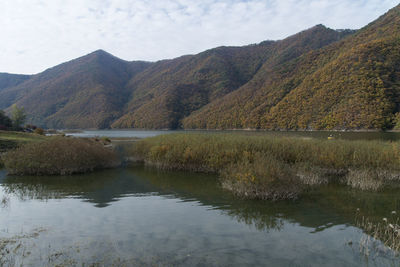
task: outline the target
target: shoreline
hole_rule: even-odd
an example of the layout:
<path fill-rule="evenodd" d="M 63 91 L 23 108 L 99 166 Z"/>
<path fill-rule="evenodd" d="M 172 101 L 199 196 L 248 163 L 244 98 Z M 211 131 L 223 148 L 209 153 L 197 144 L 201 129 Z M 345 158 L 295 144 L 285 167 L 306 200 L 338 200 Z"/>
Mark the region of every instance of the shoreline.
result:
<path fill-rule="evenodd" d="M 59 131 L 63 133 L 80 133 L 86 131 L 183 131 L 188 132 L 192 131 L 195 132 L 199 131 L 222 132 L 236 131 L 273 132 L 278 132 L 276 133 L 283 132 L 333 132 L 356 133 L 360 132 L 363 133 L 371 132 L 384 133 L 400 133 L 400 129 L 396 130 L 396 129 L 385 130 L 379 129 L 333 129 L 329 130 L 325 129 L 318 130 L 310 129 L 299 129 L 295 130 L 287 129 L 268 129 L 246 128 L 240 128 L 218 129 L 211 129 L 213 128 L 205 129 L 188 129 L 178 128 L 174 129 L 170 128 L 163 128 L 159 129 L 155 128 L 103 128 L 105 129 L 97 128 L 83 128 L 79 129 L 47 129 L 50 130 L 54 130 Z"/>

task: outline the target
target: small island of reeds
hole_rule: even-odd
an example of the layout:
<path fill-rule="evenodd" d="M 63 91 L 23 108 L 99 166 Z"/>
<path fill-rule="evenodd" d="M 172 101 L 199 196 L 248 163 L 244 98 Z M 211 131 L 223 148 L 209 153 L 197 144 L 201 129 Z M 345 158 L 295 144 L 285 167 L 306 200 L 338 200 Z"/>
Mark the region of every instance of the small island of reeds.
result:
<path fill-rule="evenodd" d="M 119 159 L 116 154 L 112 149 L 105 147 L 103 143 L 92 139 L 57 137 L 52 138 L 48 138 L 42 141 L 33 143 L 28 143 L 8 152 L 2 156 L 2 160 L 9 174 L 14 175 L 67 175 L 77 173 L 83 173 L 99 169 L 116 167 L 120 164 Z"/>
<path fill-rule="evenodd" d="M 331 183 L 339 183 L 363 190 L 378 190 L 387 186 L 391 186 L 400 181 L 400 144 L 396 142 L 331 140 L 278 137 L 274 136 L 253 136 L 237 134 L 172 134 L 143 139 L 135 144 L 130 156 L 149 165 L 162 169 L 215 173 L 219 174 L 222 187 L 233 192 L 237 196 L 246 198 L 279 200 L 280 199 L 296 199 L 301 195 L 302 191 L 313 186 Z"/>

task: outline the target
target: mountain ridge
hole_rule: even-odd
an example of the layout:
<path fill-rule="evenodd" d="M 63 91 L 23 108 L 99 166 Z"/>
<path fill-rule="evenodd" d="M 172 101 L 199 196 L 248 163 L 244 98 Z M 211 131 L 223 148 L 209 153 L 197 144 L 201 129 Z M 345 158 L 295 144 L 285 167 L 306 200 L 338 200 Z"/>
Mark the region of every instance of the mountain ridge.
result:
<path fill-rule="evenodd" d="M 378 74 L 372 69 L 377 67 L 372 65 L 368 73 L 360 74 L 357 68 L 365 58 L 376 56 L 370 60 L 374 63 L 382 63 L 383 54 L 387 53 L 380 46 L 374 51 L 363 51 L 365 45 L 380 42 L 382 38 L 388 39 L 393 38 L 393 47 L 399 47 L 399 6 L 345 39 L 301 56 L 297 62 L 286 62 L 288 66 L 287 75 L 274 80 L 275 84 L 253 89 L 259 94 L 264 93 L 265 97 L 253 98 L 260 99 L 264 106 L 260 105 L 247 110 L 236 105 L 229 109 L 222 109 L 218 102 L 213 104 L 219 108 L 217 109 L 212 106 L 196 112 L 183 120 L 184 128 L 251 128 L 295 130 L 324 129 L 391 129 L 397 124 L 395 117 L 398 110 L 390 109 L 390 107 L 399 103 L 398 97 L 389 100 L 382 91 L 380 96 L 368 97 L 377 86 L 368 81 L 370 76 L 379 76 L 388 72 L 388 70 Z M 266 105 L 279 95 L 279 88 L 287 91 L 281 99 Z M 246 97 L 246 92 L 236 93 L 240 95 L 235 98 L 240 100 Z M 355 100 L 355 97 L 346 97 L 346 95 L 354 95 L 356 91 L 362 99 Z M 357 85 L 352 76 L 356 76 L 365 88 Z M 224 116 L 233 112 L 240 113 L 223 120 Z M 389 86 L 385 89 L 398 92 L 398 88 Z M 390 68 L 394 68 L 398 65 L 397 61 L 391 63 Z M 354 68 L 346 70 L 346 63 L 351 66 L 354 62 Z M 228 104 L 233 102 L 225 98 L 221 103 Z M 334 68 L 342 68 L 340 73 L 334 73 Z M 350 56 L 360 53 L 360 58 L 354 58 Z M 272 70 L 275 75 L 282 73 L 278 70 Z M 395 59 L 395 49 L 390 53 Z M 399 77 L 398 73 L 392 75 Z M 325 84 L 320 84 L 321 79 Z M 370 86 L 371 90 L 365 90 Z M 373 104 L 368 102 L 380 102 Z M 319 75 L 324 69 L 324 73 Z M 252 112 L 249 116 L 247 112 Z"/>
<path fill-rule="evenodd" d="M 28 122 L 50 128 L 117 128 L 220 129 L 241 128 L 293 130 L 328 129 L 390 129 L 400 124 L 400 4 L 360 30 L 332 30 L 320 24 L 279 41 L 264 41 L 260 43 L 239 47 L 223 46 L 207 50 L 198 54 L 153 62 L 122 60 L 103 50 L 97 50 L 87 55 L 61 64 L 34 75 L 20 75 L 0 73 L 0 109 L 8 110 L 13 103 L 25 108 L 28 115 Z"/>

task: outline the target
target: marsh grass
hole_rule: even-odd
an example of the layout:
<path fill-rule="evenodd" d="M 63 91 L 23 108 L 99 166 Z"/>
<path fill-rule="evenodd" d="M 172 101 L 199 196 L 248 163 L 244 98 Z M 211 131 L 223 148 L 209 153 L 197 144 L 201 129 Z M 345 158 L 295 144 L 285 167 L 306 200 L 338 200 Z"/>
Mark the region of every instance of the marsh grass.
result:
<path fill-rule="evenodd" d="M 14 175 L 67 175 L 75 173 L 83 173 L 99 169 L 115 167 L 119 165 L 119 160 L 115 152 L 109 148 L 105 148 L 103 144 L 90 139 L 57 137 L 41 142 L 28 144 L 17 148 L 6 153 L 2 158 L 5 166 L 9 174 Z"/>
<path fill-rule="evenodd" d="M 240 197 L 247 198 L 276 200 L 285 199 L 296 199 L 303 188 L 300 180 L 296 178 L 295 174 L 292 169 L 285 164 L 269 155 L 258 154 L 251 160 L 245 159 L 235 164 L 230 164 L 222 170 L 220 174 L 222 187 L 231 191 L 236 195 Z"/>
<path fill-rule="evenodd" d="M 366 256 L 371 256 L 371 254 L 377 254 L 382 253 L 396 257 L 398 257 L 400 252 L 400 220 L 398 216 L 394 212 L 389 216 L 384 218 L 380 221 L 375 221 L 365 217 L 356 216 L 356 226 L 362 229 L 365 233 L 362 237 L 360 241 L 360 253 Z"/>
<path fill-rule="evenodd" d="M 41 233 L 47 231 L 43 228 L 38 228 L 33 230 L 29 233 L 17 235 L 10 237 L 6 238 L 4 237 L 0 237 L 0 266 L 7 266 L 11 267 L 16 266 L 23 266 L 22 261 L 21 262 L 17 259 L 16 255 L 23 259 L 27 257 L 31 254 L 30 250 L 26 247 L 25 242 L 29 241 L 33 242 Z"/>
<path fill-rule="evenodd" d="M 8 131 L 4 131 L 0 130 L 0 168 L 4 166 L 4 164 L 2 161 L 2 155 L 6 152 L 13 149 L 17 148 L 19 146 L 29 143 L 39 142 L 45 140 L 46 138 L 45 136 L 29 133 L 20 132 Z"/>
<path fill-rule="evenodd" d="M 2 197 L 0 202 L 0 206 L 1 208 L 5 208 L 9 206 L 10 201 L 10 197 L 6 195 Z"/>
<path fill-rule="evenodd" d="M 279 137 L 273 136 L 252 136 L 236 134 L 170 134 L 144 139 L 135 143 L 131 156 L 138 160 L 161 169 L 173 169 L 190 171 L 219 173 L 222 185 L 236 194 L 245 197 L 267 199 L 296 198 L 300 193 L 304 185 L 317 185 L 331 183 L 343 183 L 354 188 L 366 190 L 377 190 L 399 179 L 400 169 L 400 143 L 372 141 L 323 140 Z"/>

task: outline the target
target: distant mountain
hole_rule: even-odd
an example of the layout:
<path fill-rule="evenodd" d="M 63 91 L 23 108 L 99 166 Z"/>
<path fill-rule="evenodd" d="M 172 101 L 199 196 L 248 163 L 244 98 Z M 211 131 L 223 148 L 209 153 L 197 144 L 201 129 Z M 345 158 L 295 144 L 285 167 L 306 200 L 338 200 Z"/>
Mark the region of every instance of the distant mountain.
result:
<path fill-rule="evenodd" d="M 0 91 L 3 89 L 10 87 L 16 86 L 21 83 L 27 80 L 32 76 L 28 75 L 23 75 L 4 73 L 0 73 Z"/>
<path fill-rule="evenodd" d="M 138 73 L 148 67 L 151 63 L 141 62 L 128 62 L 117 58 L 103 51 L 99 50 L 85 56 L 60 65 L 33 76 L 28 80 L 15 86 L 0 90 L 0 108 L 6 108 L 15 103 L 19 106 L 23 106 L 28 114 L 30 122 L 43 126 L 54 128 L 106 128 L 116 119 L 121 116 L 121 109 L 130 93 L 126 89 L 126 83 Z"/>
<path fill-rule="evenodd" d="M 280 41 L 266 41 L 258 44 L 241 47 L 220 47 L 195 55 L 188 55 L 174 59 L 155 62 L 127 62 L 100 50 L 32 76 L 0 74 L 0 109 L 7 109 L 14 103 L 25 108 L 31 122 L 45 127 L 64 128 L 198 128 L 219 129 L 242 128 L 281 129 L 389 129 L 400 125 L 400 5 L 359 31 L 345 30 L 333 30 L 319 25 Z"/>

